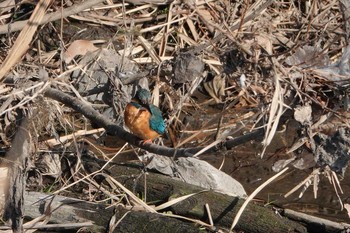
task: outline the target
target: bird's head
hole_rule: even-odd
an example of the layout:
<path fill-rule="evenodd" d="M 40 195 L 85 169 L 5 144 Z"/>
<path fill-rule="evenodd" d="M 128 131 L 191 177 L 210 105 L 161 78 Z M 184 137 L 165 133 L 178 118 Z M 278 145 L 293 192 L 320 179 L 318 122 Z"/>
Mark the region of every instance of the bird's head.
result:
<path fill-rule="evenodd" d="M 151 94 L 148 90 L 141 88 L 143 89 L 138 90 L 134 98 L 135 99 L 140 103 L 144 105 L 147 105 L 151 103 Z"/>

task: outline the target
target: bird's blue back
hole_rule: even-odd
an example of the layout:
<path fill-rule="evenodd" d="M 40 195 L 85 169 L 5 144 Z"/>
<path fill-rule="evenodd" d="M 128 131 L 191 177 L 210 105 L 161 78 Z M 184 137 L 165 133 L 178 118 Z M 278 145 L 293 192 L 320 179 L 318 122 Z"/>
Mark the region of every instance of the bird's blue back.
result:
<path fill-rule="evenodd" d="M 151 117 L 149 121 L 150 123 L 150 128 L 159 133 L 160 134 L 164 134 L 166 129 L 166 126 L 164 120 L 162 116 L 162 113 L 158 107 L 152 104 L 148 104 L 150 105 L 148 106 L 151 114 Z"/>
<path fill-rule="evenodd" d="M 139 109 L 143 107 L 147 109 L 151 114 L 151 116 L 149 120 L 150 128 L 160 134 L 164 134 L 166 130 L 166 126 L 164 120 L 162 116 L 162 113 L 158 107 L 152 104 L 150 104 L 151 100 L 151 94 L 148 90 L 142 88 L 142 89 L 138 90 L 134 98 L 139 102 L 132 102 L 131 104 L 137 108 Z"/>

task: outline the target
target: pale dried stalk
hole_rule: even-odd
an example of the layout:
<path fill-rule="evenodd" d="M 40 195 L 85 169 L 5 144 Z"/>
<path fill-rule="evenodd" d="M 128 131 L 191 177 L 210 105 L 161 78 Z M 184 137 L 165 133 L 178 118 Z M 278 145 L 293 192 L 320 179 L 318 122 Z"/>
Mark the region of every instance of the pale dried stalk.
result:
<path fill-rule="evenodd" d="M 157 210 L 157 211 L 165 209 L 169 207 L 185 200 L 193 196 L 207 191 L 208 190 L 203 190 L 205 191 L 201 191 L 194 193 L 178 197 L 174 199 L 172 199 L 167 202 L 160 205 L 156 207 L 155 206 L 155 210 Z"/>
<path fill-rule="evenodd" d="M 235 227 L 239 220 L 244 210 L 250 201 L 266 186 L 281 175 L 288 170 L 288 167 L 287 167 L 272 177 L 270 178 L 262 184 L 250 195 L 249 196 L 243 204 L 236 215 L 230 229 L 230 231 L 231 233 L 234 227 Z"/>
<path fill-rule="evenodd" d="M 153 47 L 144 37 L 140 36 L 138 36 L 138 38 L 141 43 L 151 57 L 153 61 L 154 62 L 158 64 L 158 66 L 161 62 L 161 60 L 157 54 Z"/>
<path fill-rule="evenodd" d="M 261 157 L 263 157 L 265 150 L 272 140 L 273 136 L 274 136 L 278 126 L 280 117 L 282 116 L 284 103 L 283 102 L 283 90 L 280 85 L 279 75 L 275 73 L 274 77 L 275 85 L 275 89 L 272 101 L 270 107 L 269 117 L 267 125 L 266 130 L 265 136 L 263 142 L 264 148 L 261 154 Z"/>
<path fill-rule="evenodd" d="M 193 46 L 197 45 L 197 42 L 189 37 L 189 36 L 182 34 L 180 34 L 177 36 L 191 46 Z"/>
<path fill-rule="evenodd" d="M 65 190 L 84 180 L 97 174 L 104 170 L 109 163 L 113 161 L 113 159 L 121 153 L 128 144 L 129 143 L 125 143 L 121 149 L 108 161 L 98 170 L 85 176 L 84 177 L 79 179 L 72 183 L 52 193 L 52 195 L 54 195 L 60 193 L 60 192 Z"/>
<path fill-rule="evenodd" d="M 118 23 L 109 21 L 102 20 L 94 18 L 90 18 L 82 16 L 76 15 L 73 15 L 69 16 L 70 18 L 82 21 L 89 22 L 97 24 L 105 25 L 110 26 L 118 26 Z"/>
<path fill-rule="evenodd" d="M 25 96 L 19 103 L 12 107 L 8 108 L 5 110 L 1 112 L 0 111 L 0 116 L 4 115 L 4 114 L 13 110 L 24 106 L 28 103 L 35 99 L 39 94 L 43 93 L 46 88 L 47 87 L 52 83 L 50 82 L 41 82 L 37 85 L 34 86 L 42 86 L 39 90 L 34 93 L 33 96 Z"/>
<path fill-rule="evenodd" d="M 306 178 L 292 189 L 287 193 L 284 196 L 285 198 L 289 196 L 297 190 L 304 185 L 314 177 L 314 176 L 319 174 L 320 173 L 320 169 L 318 169 L 320 168 L 316 169 Z"/>
<path fill-rule="evenodd" d="M 137 46 L 135 47 L 131 47 L 125 48 L 123 49 L 118 51 L 119 54 L 125 54 L 125 56 L 133 56 L 145 50 L 144 49 L 142 46 Z"/>
<path fill-rule="evenodd" d="M 137 63 L 141 64 L 145 64 L 152 63 L 153 61 L 152 57 L 144 57 L 140 58 L 136 58 L 132 60 L 135 61 Z M 159 57 L 161 61 L 170 60 L 174 58 L 171 56 L 165 56 L 163 57 Z"/>
<path fill-rule="evenodd" d="M 140 33 L 144 33 L 152 31 L 166 26 L 170 24 L 172 24 L 183 21 L 189 17 L 191 16 L 185 16 L 187 17 L 182 17 L 176 20 L 169 22 L 157 25 L 147 28 L 140 30 Z"/>
<path fill-rule="evenodd" d="M 110 175 L 108 178 L 115 184 L 120 188 L 133 200 L 138 204 L 143 207 L 143 208 L 149 212 L 153 213 L 157 213 L 157 211 L 155 209 L 148 205 L 144 202 L 128 189 L 119 182 L 112 177 Z"/>
<path fill-rule="evenodd" d="M 87 0 L 79 4 L 75 4 L 71 7 L 65 8 L 63 12 L 59 11 L 54 12 L 49 14 L 46 14 L 43 18 L 40 23 L 40 25 L 57 20 L 63 18 L 67 17 L 71 15 L 76 14 L 97 4 L 106 1 L 104 0 Z M 0 25 L 0 34 L 4 34 L 5 33 L 18 31 L 25 27 L 28 23 L 28 20 L 23 20 L 25 21 L 20 21 L 14 22 L 10 24 L 4 25 Z"/>
<path fill-rule="evenodd" d="M 64 143 L 69 140 L 71 140 L 79 136 L 90 135 L 90 134 L 101 133 L 105 131 L 105 129 L 103 128 L 98 128 L 100 129 L 86 130 L 81 130 L 77 131 L 72 134 L 63 136 L 58 139 L 55 138 L 44 141 L 44 143 L 51 147 L 58 145 L 62 143 Z"/>
<path fill-rule="evenodd" d="M 93 6 L 89 9 L 84 10 L 87 11 L 92 11 L 103 10 L 110 9 L 119 8 L 123 6 L 124 4 L 124 6 L 128 6 L 131 4 L 127 3 L 119 3 L 117 4 L 111 4 L 100 6 Z"/>
<path fill-rule="evenodd" d="M 5 76 L 16 63 L 20 61 L 22 56 L 26 53 L 29 48 L 29 44 L 31 43 L 33 36 L 41 22 L 45 14 L 46 10 L 49 6 L 53 0 L 41 0 L 36 6 L 31 16 L 26 25 L 20 33 L 5 60 L 0 68 L 0 83 L 5 79 Z"/>
<path fill-rule="evenodd" d="M 189 17 L 187 20 L 186 18 L 186 22 L 189 27 L 190 30 L 192 34 L 193 38 L 195 42 L 196 45 L 200 37 L 196 30 L 196 28 L 193 22 Z"/>
<path fill-rule="evenodd" d="M 153 6 L 155 5 L 149 4 L 145 4 L 147 5 L 142 5 L 133 9 L 127 11 L 123 13 L 121 13 L 115 16 L 115 18 L 123 18 L 124 14 L 125 15 L 131 14 L 148 8 L 153 8 L 158 9 Z M 149 13 L 149 14 L 141 16 L 142 17 L 148 17 L 153 13 Z"/>

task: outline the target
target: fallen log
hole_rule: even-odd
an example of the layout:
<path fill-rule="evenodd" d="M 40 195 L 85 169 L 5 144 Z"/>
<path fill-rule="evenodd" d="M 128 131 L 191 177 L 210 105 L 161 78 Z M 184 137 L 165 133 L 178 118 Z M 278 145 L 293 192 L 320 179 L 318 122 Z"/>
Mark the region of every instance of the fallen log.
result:
<path fill-rule="evenodd" d="M 109 205 L 102 203 L 95 203 L 74 198 L 66 197 L 58 195 L 53 195 L 36 192 L 27 192 L 24 197 L 25 201 L 24 205 L 26 218 L 34 219 L 44 215 L 48 218 L 51 224 L 38 224 L 31 226 L 24 226 L 24 229 L 35 228 L 42 230 L 55 230 L 80 229 L 85 222 L 84 228 L 96 233 L 101 232 L 105 232 L 109 227 L 114 228 L 114 232 L 170 232 L 174 229 L 183 229 L 176 232 L 192 232 L 190 233 L 200 232 L 199 227 L 193 224 L 157 214 L 132 210 L 128 210 L 120 206 L 114 208 L 107 208 Z M 6 229 L 0 227 L 0 231 Z M 90 223 L 93 222 L 93 227 Z"/>
<path fill-rule="evenodd" d="M 157 202 L 161 204 L 175 198 L 189 194 L 199 193 L 191 197 L 168 208 L 173 214 L 200 220 L 209 223 L 208 214 L 205 208 L 205 203 L 210 206 L 212 219 L 215 227 L 229 229 L 236 214 L 243 203 L 245 199 L 242 199 L 215 192 L 210 190 L 203 192 L 203 188 L 185 183 L 160 174 L 149 172 L 143 172 L 142 167 L 135 164 L 112 164 L 106 168 L 113 177 L 138 196 L 147 197 L 147 202 Z M 306 228 L 302 225 L 276 214 L 272 209 L 250 203 L 241 218 L 235 230 L 241 230 L 245 232 L 307 232 Z M 83 162 L 85 169 L 89 172 L 94 172 L 97 167 L 101 167 L 106 162 L 91 158 L 84 158 Z"/>
<path fill-rule="evenodd" d="M 24 198 L 25 218 L 37 218 L 46 214 L 50 223 L 61 224 L 62 229 L 68 229 L 67 225 L 71 224 L 71 228 L 80 227 L 84 223 L 94 232 L 103 232 L 110 228 L 111 232 L 173 232 L 176 228 L 176 232 L 201 232 L 200 225 L 156 213 L 151 213 L 134 209 L 127 209 L 120 205 L 115 208 L 105 208 L 109 205 L 102 203 L 94 203 L 78 199 L 56 195 L 52 200 L 53 195 L 34 192 L 26 192 Z M 166 209 L 168 213 L 179 215 L 209 223 L 208 213 L 203 205 L 209 204 L 214 225 L 213 229 L 229 229 L 233 219 L 244 200 L 212 191 L 204 191 L 201 187 L 190 185 L 163 175 L 151 172 L 144 172 L 141 166 L 134 164 L 111 164 L 105 169 L 116 179 L 136 194 L 147 196 L 147 202 L 156 202 L 161 204 L 177 197 L 192 193 L 197 194 Z M 247 232 L 315 232 L 307 224 L 303 225 L 298 221 L 294 221 L 276 214 L 274 210 L 250 202 L 235 229 Z M 86 170 L 92 172 L 106 162 L 96 159 L 83 157 L 82 161 Z M 52 229 L 53 225 L 48 225 L 47 229 Z M 93 227 L 89 226 L 91 222 L 95 223 Z M 45 229 L 45 226 L 40 226 L 39 229 Z M 312 222 L 313 227 L 318 223 Z M 329 232 L 327 228 L 322 228 Z"/>

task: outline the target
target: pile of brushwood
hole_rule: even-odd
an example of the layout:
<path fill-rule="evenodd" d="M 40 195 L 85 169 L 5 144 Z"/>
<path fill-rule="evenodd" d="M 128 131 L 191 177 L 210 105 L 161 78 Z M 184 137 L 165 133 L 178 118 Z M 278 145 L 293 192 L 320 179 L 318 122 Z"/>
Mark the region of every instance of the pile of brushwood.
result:
<path fill-rule="evenodd" d="M 146 170 L 154 155 L 170 158 L 174 163 L 179 158 L 230 150 L 236 146 L 253 140 L 260 145 L 258 153 L 262 159 L 277 131 L 292 121 L 297 125 L 295 137 L 284 150 L 288 157 L 273 166 L 278 175 L 290 167 L 313 169 L 311 174 L 298 188 L 312 185 L 316 195 L 318 182 L 323 175 L 329 178 L 338 196 L 338 207 L 348 207 L 338 178 L 345 175 L 349 157 L 350 135 L 348 118 L 350 73 L 349 64 L 350 6 L 348 1 L 283 1 L 261 0 L 256 1 L 176 0 L 112 1 L 99 0 L 25 1 L 5 0 L 0 3 L 0 132 L 2 217 L 6 223 L 0 226 L 1 230 L 45 229 L 98 231 L 121 232 L 189 232 L 242 230 L 246 232 L 323 232 L 346 229 L 346 224 L 326 223 L 313 219 L 294 215 L 281 210 L 282 218 L 271 209 L 249 202 L 251 198 L 235 197 L 194 186 Z M 151 90 L 153 103 L 161 109 L 167 126 L 168 138 L 155 140 L 152 144 L 142 142 L 124 128 L 123 111 L 137 89 L 142 87 Z M 299 151 L 308 151 L 313 157 L 307 161 Z"/>

